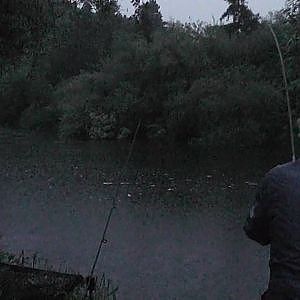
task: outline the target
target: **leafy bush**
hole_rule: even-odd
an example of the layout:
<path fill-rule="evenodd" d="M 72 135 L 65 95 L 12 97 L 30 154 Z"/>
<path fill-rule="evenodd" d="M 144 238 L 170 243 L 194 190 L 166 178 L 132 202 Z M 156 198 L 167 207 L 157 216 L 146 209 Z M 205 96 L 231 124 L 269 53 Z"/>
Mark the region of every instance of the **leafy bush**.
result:
<path fill-rule="evenodd" d="M 169 130 L 179 137 L 186 136 L 186 138 L 198 137 L 202 144 L 207 145 L 223 145 L 237 142 L 243 145 L 259 145 L 268 142 L 277 142 L 284 131 L 286 114 L 286 110 L 285 101 L 280 93 L 271 84 L 260 79 L 259 73 L 255 69 L 243 68 L 232 68 L 225 70 L 222 74 L 215 76 L 209 74 L 206 78 L 202 78 L 194 82 L 194 83 L 186 95 L 182 96 L 180 105 L 175 110 L 171 111 L 170 116 L 179 116 L 175 122 L 173 117 L 169 119 Z"/>
<path fill-rule="evenodd" d="M 49 106 L 41 107 L 29 106 L 28 108 L 24 110 L 21 116 L 20 120 L 20 124 L 22 128 L 34 130 L 47 130 L 51 129 L 55 130 L 58 122 L 59 118 L 57 110 L 53 107 Z"/>
<path fill-rule="evenodd" d="M 59 128 L 59 135 L 64 138 L 69 137 L 86 137 L 88 134 L 88 129 L 90 125 L 89 114 L 96 101 L 101 97 L 95 91 L 97 78 L 101 75 L 97 73 L 92 74 L 82 74 L 64 82 L 57 86 L 54 94 L 55 104 L 58 110 L 58 113 L 60 117 Z"/>
<path fill-rule="evenodd" d="M 23 114 L 25 118 L 29 111 L 33 113 L 38 112 L 48 106 L 52 103 L 52 95 L 53 89 L 43 77 L 35 76 L 36 77 L 29 76 L 30 66 L 24 62 L 17 68 L 12 68 L 1 77 L 0 84 L 1 89 L 0 100 L 0 124 L 3 125 L 20 126 L 20 120 Z"/>
<path fill-rule="evenodd" d="M 78 107 L 65 110 L 60 120 L 59 129 L 59 136 L 63 138 L 76 137 L 82 138 L 86 138 L 88 135 L 89 121 L 89 116 L 87 112 L 84 108 L 85 107 L 79 107 L 78 105 Z"/>
<path fill-rule="evenodd" d="M 22 68 L 23 69 L 14 70 L 10 72 L 3 75 L 1 79 L 0 88 L 1 93 L 0 96 L 0 125 L 6 125 L 17 126 L 22 112 L 30 105 L 31 97 L 31 84 L 27 77 L 27 70 Z"/>

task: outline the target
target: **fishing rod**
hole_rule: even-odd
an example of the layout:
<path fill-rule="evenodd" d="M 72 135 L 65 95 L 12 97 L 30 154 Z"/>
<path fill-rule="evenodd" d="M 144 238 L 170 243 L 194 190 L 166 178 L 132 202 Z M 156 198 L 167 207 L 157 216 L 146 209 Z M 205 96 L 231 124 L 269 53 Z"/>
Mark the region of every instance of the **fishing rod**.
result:
<path fill-rule="evenodd" d="M 288 113 L 289 119 L 290 137 L 291 143 L 292 157 L 292 161 L 295 162 L 296 160 L 295 148 L 295 144 L 293 130 L 293 123 L 292 116 L 291 103 L 289 93 L 287 78 L 287 74 L 283 57 L 280 45 L 277 36 L 275 32 L 270 24 L 268 24 L 268 26 L 272 34 L 275 41 L 276 45 L 279 55 L 281 64 L 283 80 L 284 82 L 285 91 L 287 103 Z"/>
<path fill-rule="evenodd" d="M 121 180 L 126 170 L 131 157 L 136 140 L 141 124 L 141 120 L 139 120 L 138 124 L 135 131 L 126 160 L 119 174 L 117 181 L 117 185 L 114 197 L 113 198 L 112 205 L 109 212 L 105 225 L 102 235 L 93 263 L 90 273 L 88 277 L 91 280 L 93 277 L 95 269 L 96 266 L 100 256 L 101 250 L 104 244 L 108 242 L 106 238 L 107 231 L 112 217 L 113 211 L 117 208 L 116 205 L 117 199 L 119 195 L 121 183 Z M 87 288 L 88 290 L 90 282 L 89 283 L 88 281 Z"/>

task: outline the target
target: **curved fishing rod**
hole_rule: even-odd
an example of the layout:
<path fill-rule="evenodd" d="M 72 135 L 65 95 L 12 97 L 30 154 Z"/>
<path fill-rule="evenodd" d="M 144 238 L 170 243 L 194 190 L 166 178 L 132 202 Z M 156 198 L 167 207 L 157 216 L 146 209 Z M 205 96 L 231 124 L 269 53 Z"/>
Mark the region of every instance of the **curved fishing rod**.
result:
<path fill-rule="evenodd" d="M 275 32 L 270 24 L 268 24 L 268 26 L 272 34 L 276 44 L 280 59 L 282 69 L 282 73 L 285 89 L 286 98 L 287 102 L 288 113 L 289 119 L 290 135 L 292 154 L 292 161 L 295 162 L 296 160 L 295 148 L 295 144 L 293 130 L 293 126 L 292 113 L 290 99 L 288 87 L 287 76 L 285 65 L 282 53 L 279 42 L 277 36 Z"/>
<path fill-rule="evenodd" d="M 139 122 L 136 128 L 130 147 L 127 158 L 119 174 L 117 181 L 117 185 L 114 197 L 113 196 L 112 206 L 109 212 L 102 236 L 101 240 L 100 240 L 96 255 L 93 263 L 89 277 L 92 278 L 94 274 L 95 268 L 97 264 L 103 245 L 107 243 L 106 235 L 111 219 L 113 211 L 116 209 L 116 203 L 119 193 L 121 184 L 121 180 L 123 176 L 123 175 L 127 169 L 128 164 L 131 157 L 136 140 L 138 132 L 140 128 L 141 124 L 141 120 L 139 120 Z"/>

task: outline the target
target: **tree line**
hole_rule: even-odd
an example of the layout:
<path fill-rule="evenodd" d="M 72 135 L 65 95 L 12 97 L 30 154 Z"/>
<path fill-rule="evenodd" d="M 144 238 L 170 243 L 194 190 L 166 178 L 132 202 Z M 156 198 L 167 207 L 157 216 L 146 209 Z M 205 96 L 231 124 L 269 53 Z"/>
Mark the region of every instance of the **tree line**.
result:
<path fill-rule="evenodd" d="M 0 85 L 0 125 L 38 130 L 50 130 L 62 137 L 97 139 L 109 139 L 129 137 L 139 119 L 143 119 L 141 137 L 173 141 L 194 142 L 204 146 L 237 144 L 247 146 L 281 143 L 288 138 L 285 102 L 279 61 L 273 39 L 266 24 L 271 23 L 278 35 L 287 68 L 294 117 L 299 116 L 299 106 L 300 34 L 299 1 L 288 1 L 283 9 L 265 18 L 253 13 L 245 0 L 227 0 L 228 6 L 218 23 L 212 24 L 164 21 L 158 3 L 154 0 L 145 1 L 131 0 L 135 13 L 131 16 L 122 15 L 117 0 L 91 0 L 87 1 L 53 0 L 0 0 L 0 62 L 1 66 Z"/>

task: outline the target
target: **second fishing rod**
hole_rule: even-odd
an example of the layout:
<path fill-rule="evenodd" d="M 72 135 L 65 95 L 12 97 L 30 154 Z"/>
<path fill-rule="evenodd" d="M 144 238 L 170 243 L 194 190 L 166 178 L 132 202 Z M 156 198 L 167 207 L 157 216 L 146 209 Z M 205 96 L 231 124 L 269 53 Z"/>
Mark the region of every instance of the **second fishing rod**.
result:
<path fill-rule="evenodd" d="M 112 205 L 109 211 L 105 224 L 104 228 L 97 250 L 92 266 L 91 270 L 89 274 L 89 278 L 93 278 L 96 266 L 100 256 L 103 245 L 107 243 L 106 235 L 110 224 L 113 213 L 113 212 L 117 207 L 117 200 L 119 196 L 121 184 L 121 181 L 124 175 L 127 170 L 129 162 L 133 152 L 134 146 L 135 145 L 138 133 L 141 126 L 141 121 L 140 119 L 135 130 L 132 141 L 130 145 L 129 151 L 125 161 L 117 179 L 117 184 L 115 192 L 112 201 Z"/>

